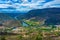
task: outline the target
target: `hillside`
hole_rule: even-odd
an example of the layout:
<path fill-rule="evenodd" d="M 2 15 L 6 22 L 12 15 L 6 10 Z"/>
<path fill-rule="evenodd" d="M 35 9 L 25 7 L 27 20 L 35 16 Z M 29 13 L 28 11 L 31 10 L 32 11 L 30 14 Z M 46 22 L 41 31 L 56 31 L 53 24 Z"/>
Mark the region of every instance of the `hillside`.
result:
<path fill-rule="evenodd" d="M 0 13 L 0 24 L 2 24 L 6 27 L 16 27 L 20 26 L 20 21 L 15 19 L 15 16 L 19 15 L 20 13 L 19 14 L 9 13 Z M 19 21 L 19 22 L 18 23 L 18 21 Z"/>
<path fill-rule="evenodd" d="M 0 23 L 4 23 L 4 25 L 11 26 L 11 27 L 14 26 L 20 26 L 21 23 L 22 25 L 21 20 L 23 22 L 27 22 L 25 23 L 32 25 L 30 24 L 37 25 L 44 24 L 48 25 L 52 25 L 52 24 L 56 25 L 60 25 L 60 8 L 48 8 L 44 9 L 40 9 L 32 10 L 27 13 L 21 14 L 23 13 L 0 13 Z M 17 18 L 18 19 L 15 18 L 16 16 Z"/>
<path fill-rule="evenodd" d="M 59 19 L 60 21 L 60 8 L 47 8 L 45 9 L 40 9 L 32 10 L 25 14 L 24 15 L 22 18 L 28 20 L 32 20 L 33 19 L 40 22 L 44 21 L 45 25 L 46 24 L 52 25 L 50 24 L 59 25 L 60 23 Z M 19 15 L 18 17 L 20 17 Z"/>

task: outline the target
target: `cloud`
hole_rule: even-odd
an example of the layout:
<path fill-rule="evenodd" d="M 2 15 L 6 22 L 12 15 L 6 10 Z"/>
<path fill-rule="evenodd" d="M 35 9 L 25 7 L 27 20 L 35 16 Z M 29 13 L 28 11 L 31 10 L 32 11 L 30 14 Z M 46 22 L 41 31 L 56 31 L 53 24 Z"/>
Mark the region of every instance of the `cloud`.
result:
<path fill-rule="evenodd" d="M 44 4 L 46 5 L 42 6 L 45 8 L 56 7 L 60 7 L 60 0 L 54 0 L 52 1 Z"/>
<path fill-rule="evenodd" d="M 25 7 L 25 8 L 29 8 L 29 9 L 38 9 L 38 8 L 41 8 L 43 5 L 45 1 L 45 0 L 34 0 L 34 1 L 29 2 L 25 0 L 25 1 L 22 2 L 21 4 L 16 4 L 16 3 L 14 4 L 15 5 L 14 7 L 16 6 L 16 9 L 18 9 L 18 8 L 20 9 Z M 17 5 L 17 6 L 16 5 Z M 20 8 L 21 7 L 21 8 Z"/>
<path fill-rule="evenodd" d="M 40 9 L 47 8 L 56 7 L 60 7 L 60 0 L 48 0 L 50 1 L 46 0 L 33 0 L 30 2 L 26 0 L 22 0 L 21 3 L 16 3 L 12 2 L 12 3 L 11 2 L 11 1 L 6 2 L 7 4 L 1 4 L 0 3 L 0 8 L 7 8 L 11 7 L 16 9 L 16 11 L 26 12 L 34 9 Z M 7 3 L 11 3 L 11 4 L 9 4 Z M 4 2 L 0 2 L 3 3 L 4 3 Z M 16 0 L 16 1 L 17 1 L 18 0 Z M 12 10 L 12 9 L 11 8 L 11 10 Z"/>

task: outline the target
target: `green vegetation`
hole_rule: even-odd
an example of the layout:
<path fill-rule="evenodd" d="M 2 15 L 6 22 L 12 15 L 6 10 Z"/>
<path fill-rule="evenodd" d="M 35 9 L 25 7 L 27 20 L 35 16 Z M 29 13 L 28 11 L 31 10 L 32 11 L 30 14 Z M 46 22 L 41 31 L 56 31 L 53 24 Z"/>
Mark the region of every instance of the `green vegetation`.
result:
<path fill-rule="evenodd" d="M 27 13 L 22 13 L 24 14 L 18 13 L 11 13 L 13 14 L 9 13 L 0 13 L 0 40 L 60 40 L 60 24 L 59 26 L 60 22 L 60 12 L 58 11 L 60 8 L 49 8 L 47 9 L 41 9 L 43 10 L 39 9 L 30 11 Z M 25 24 L 26 25 L 23 25 L 23 21 Z M 26 26 L 27 23 L 28 26 Z M 57 24 L 59 25 L 56 25 Z M 2 35 L 1 36 L 1 34 L 2 34 Z"/>
<path fill-rule="evenodd" d="M 53 28 L 53 29 L 50 27 L 36 27 L 38 28 L 34 27 L 21 27 L 17 29 L 23 28 L 21 29 L 22 31 L 21 30 L 19 34 L 19 31 L 17 35 L 10 35 L 0 36 L 0 39 L 3 40 L 49 40 L 58 39 L 56 40 L 60 39 L 59 36 L 60 38 L 60 29 L 57 30 L 57 28 Z"/>
<path fill-rule="evenodd" d="M 2 40 L 6 40 L 5 37 L 6 36 L 1 36 L 0 39 Z"/>
<path fill-rule="evenodd" d="M 34 20 L 24 20 L 25 23 L 27 23 L 29 26 L 28 27 L 20 27 L 17 24 L 16 26 L 18 26 L 18 27 L 15 28 L 14 27 L 6 27 L 4 29 L 0 29 L 0 31 L 2 31 L 6 33 L 6 35 L 2 35 L 0 37 L 1 40 L 53 40 L 54 39 L 54 40 L 60 40 L 59 36 L 60 37 L 60 27 L 58 27 L 54 25 L 48 25 L 48 26 L 47 25 L 43 25 L 43 23 L 41 22 L 36 21 L 36 20 L 34 21 Z M 12 34 L 9 34 L 9 33 L 12 33 Z M 15 26 L 15 24 L 14 25 Z M 41 23 L 41 24 L 40 24 Z M 14 35 L 13 35 L 14 34 Z"/>

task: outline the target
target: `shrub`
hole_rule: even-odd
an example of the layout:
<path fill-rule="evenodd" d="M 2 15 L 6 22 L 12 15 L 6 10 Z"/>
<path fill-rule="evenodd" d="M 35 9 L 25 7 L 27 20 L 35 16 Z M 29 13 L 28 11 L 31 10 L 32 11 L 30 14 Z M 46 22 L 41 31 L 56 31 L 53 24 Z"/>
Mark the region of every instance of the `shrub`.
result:
<path fill-rule="evenodd" d="M 18 38 L 20 40 L 24 39 L 23 38 L 22 35 L 19 35 Z"/>
<path fill-rule="evenodd" d="M 5 37 L 4 38 L 2 35 L 1 40 L 6 40 Z"/>

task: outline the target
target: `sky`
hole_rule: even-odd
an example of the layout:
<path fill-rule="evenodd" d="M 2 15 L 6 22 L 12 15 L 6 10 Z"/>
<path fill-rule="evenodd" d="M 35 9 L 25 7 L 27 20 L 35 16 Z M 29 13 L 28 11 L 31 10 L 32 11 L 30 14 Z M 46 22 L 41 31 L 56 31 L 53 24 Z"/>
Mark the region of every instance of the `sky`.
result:
<path fill-rule="evenodd" d="M 56 7 L 60 7 L 60 0 L 0 0 L 0 8 L 2 8 L 0 11 L 1 12 L 6 12 L 4 11 L 8 12 L 8 11 L 12 12 L 16 11 L 23 12 L 27 12 L 34 9 L 38 9 L 51 8 Z"/>

